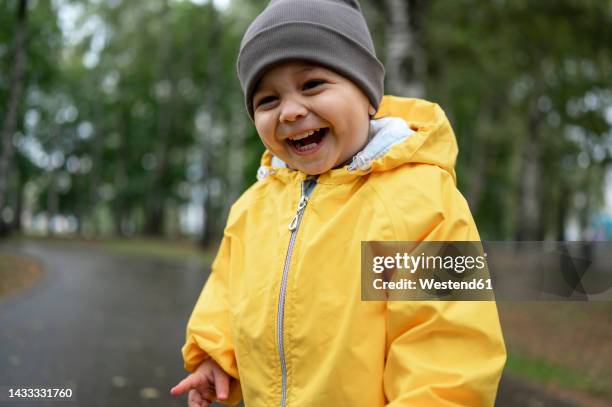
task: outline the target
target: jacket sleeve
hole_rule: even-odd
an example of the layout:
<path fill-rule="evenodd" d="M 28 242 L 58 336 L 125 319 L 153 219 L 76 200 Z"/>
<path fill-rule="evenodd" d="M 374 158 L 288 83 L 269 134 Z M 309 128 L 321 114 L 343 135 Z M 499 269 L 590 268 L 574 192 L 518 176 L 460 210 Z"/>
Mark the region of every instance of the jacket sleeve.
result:
<path fill-rule="evenodd" d="M 230 315 L 228 301 L 228 279 L 231 250 L 231 238 L 225 234 L 216 257 L 213 263 L 211 273 L 202 291 L 189 319 L 186 332 L 186 342 L 182 349 L 185 369 L 192 372 L 208 357 L 212 357 L 224 371 L 234 378 L 230 383 L 230 395 L 226 403 L 233 406 L 242 399 L 235 353 L 230 330 Z"/>
<path fill-rule="evenodd" d="M 495 301 L 388 301 L 387 306 L 387 351 L 384 372 L 384 390 L 389 407 L 410 406 L 494 406 L 497 388 L 506 359 L 506 352 Z M 473 241 L 480 240 L 466 201 L 456 188 L 454 182 L 449 181 L 442 189 L 444 197 L 439 220 L 426 234 L 423 240 L 440 241 Z"/>

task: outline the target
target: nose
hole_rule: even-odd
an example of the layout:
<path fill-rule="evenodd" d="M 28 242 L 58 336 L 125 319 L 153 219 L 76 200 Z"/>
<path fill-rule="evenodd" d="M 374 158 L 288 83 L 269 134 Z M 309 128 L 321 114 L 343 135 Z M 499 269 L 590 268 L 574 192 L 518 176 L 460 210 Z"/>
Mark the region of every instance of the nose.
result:
<path fill-rule="evenodd" d="M 306 107 L 298 100 L 294 98 L 288 98 L 282 102 L 280 113 L 279 120 L 282 123 L 292 122 L 306 116 L 308 112 Z"/>

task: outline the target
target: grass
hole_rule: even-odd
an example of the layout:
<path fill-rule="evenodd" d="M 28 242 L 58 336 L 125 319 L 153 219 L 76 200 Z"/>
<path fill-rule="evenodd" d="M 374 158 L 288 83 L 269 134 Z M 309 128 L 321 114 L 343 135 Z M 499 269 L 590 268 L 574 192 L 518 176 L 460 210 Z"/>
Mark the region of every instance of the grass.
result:
<path fill-rule="evenodd" d="M 212 249 L 205 250 L 199 247 L 195 241 L 184 239 L 178 239 L 170 240 L 151 238 L 120 238 L 98 239 L 91 239 L 67 237 L 41 237 L 19 236 L 11 239 L 16 241 L 21 240 L 31 240 L 43 242 L 46 244 L 59 244 L 84 245 L 90 248 L 93 248 L 110 251 L 124 255 L 130 255 L 178 261 L 191 261 L 200 263 L 204 265 L 208 265 L 212 263 L 216 250 Z"/>
<path fill-rule="evenodd" d="M 507 371 L 515 376 L 559 390 L 566 389 L 580 396 L 590 396 L 607 400 L 612 399 L 612 382 L 609 378 L 612 373 L 612 349 L 609 344 L 612 336 L 611 303 L 603 302 L 561 302 L 534 301 L 530 302 L 497 302 L 508 351 Z"/>
<path fill-rule="evenodd" d="M 0 298 L 8 296 L 29 286 L 41 276 L 41 270 L 37 263 L 25 258 L 15 256 L 0 252 Z"/>
<path fill-rule="evenodd" d="M 545 384 L 553 384 L 563 388 L 578 390 L 582 391 L 595 395 L 600 395 L 609 394 L 611 390 L 610 385 L 604 381 L 593 381 L 585 374 L 569 367 L 558 364 L 551 363 L 541 359 L 532 357 L 525 354 L 509 351 L 506 368 L 509 372 L 521 377 Z"/>
<path fill-rule="evenodd" d="M 110 250 L 124 254 L 161 258 L 171 260 L 180 260 L 195 261 L 204 264 L 211 264 L 214 257 L 214 252 L 210 250 L 204 250 L 198 247 L 194 242 L 186 241 L 169 241 L 154 239 L 147 239 L 139 238 L 137 239 L 118 239 L 98 241 L 94 243 L 104 249 Z"/>

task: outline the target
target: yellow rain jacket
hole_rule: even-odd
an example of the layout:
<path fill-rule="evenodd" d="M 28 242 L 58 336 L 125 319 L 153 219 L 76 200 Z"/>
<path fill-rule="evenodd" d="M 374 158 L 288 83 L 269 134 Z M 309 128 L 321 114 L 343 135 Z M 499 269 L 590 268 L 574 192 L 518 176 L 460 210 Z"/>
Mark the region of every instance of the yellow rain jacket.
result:
<path fill-rule="evenodd" d="M 382 302 L 367 302 L 360 299 L 360 242 L 372 240 L 409 241 L 432 240 L 480 240 L 466 201 L 457 189 L 454 165 L 458 150 L 453 132 L 440 106 L 426 101 L 385 96 L 376 117 L 402 117 L 416 133 L 372 162 L 370 170 L 348 171 L 345 166 L 320 175 L 316 181 L 307 181 L 304 173 L 286 168 L 271 168 L 272 156 L 267 150 L 262 157 L 262 167 L 269 176 L 252 185 L 231 208 L 223 239 L 209 278 L 189 319 L 186 343 L 182 349 L 186 370 L 193 371 L 206 357 L 212 357 L 228 374 L 239 380 L 231 381 L 230 404 L 236 404 L 242 396 L 247 407 L 289 406 L 293 407 L 458 406 L 493 406 L 506 355 L 495 302 Z"/>

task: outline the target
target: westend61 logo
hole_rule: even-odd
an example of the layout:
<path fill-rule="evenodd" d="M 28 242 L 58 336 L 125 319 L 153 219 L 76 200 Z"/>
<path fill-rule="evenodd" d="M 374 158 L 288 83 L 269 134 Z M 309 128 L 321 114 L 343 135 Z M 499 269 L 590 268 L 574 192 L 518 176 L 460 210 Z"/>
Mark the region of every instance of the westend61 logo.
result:
<path fill-rule="evenodd" d="M 510 242 L 451 241 L 443 242 L 369 241 L 361 244 L 361 256 L 362 300 L 403 300 L 407 301 L 422 300 L 561 300 L 584 301 L 612 301 L 612 244 L 608 242 Z"/>

